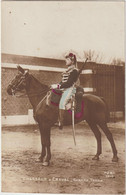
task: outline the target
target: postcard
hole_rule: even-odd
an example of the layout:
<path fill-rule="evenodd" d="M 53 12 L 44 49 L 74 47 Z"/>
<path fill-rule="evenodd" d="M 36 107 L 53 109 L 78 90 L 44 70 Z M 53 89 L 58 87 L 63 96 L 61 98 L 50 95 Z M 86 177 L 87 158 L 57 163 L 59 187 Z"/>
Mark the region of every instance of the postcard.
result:
<path fill-rule="evenodd" d="M 125 69 L 124 40 L 125 33 L 124 16 L 124 11 L 125 1 L 2 1 L 1 6 L 1 115 L 1 194 L 7 193 L 53 194 L 125 194 L 125 88 Z"/>

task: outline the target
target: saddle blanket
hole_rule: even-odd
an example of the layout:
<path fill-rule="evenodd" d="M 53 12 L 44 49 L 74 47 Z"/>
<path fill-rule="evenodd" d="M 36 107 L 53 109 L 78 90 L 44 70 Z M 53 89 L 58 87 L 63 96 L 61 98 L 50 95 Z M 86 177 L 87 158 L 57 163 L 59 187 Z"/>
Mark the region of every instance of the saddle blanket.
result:
<path fill-rule="evenodd" d="M 84 89 L 80 87 L 80 88 L 76 90 L 75 99 L 75 118 L 77 119 L 81 118 L 82 114 L 83 116 L 84 106 L 84 101 L 82 100 L 83 92 L 84 94 L 83 90 Z M 58 89 L 52 89 L 51 96 L 51 98 L 50 103 L 55 106 L 59 106 L 59 103 L 62 95 L 62 91 Z M 72 110 L 73 109 L 69 108 L 68 111 L 71 115 L 72 114 Z M 72 108 L 72 104 L 70 101 L 68 104 L 71 104 L 70 108 L 71 106 Z M 67 108 L 67 105 L 66 106 Z"/>

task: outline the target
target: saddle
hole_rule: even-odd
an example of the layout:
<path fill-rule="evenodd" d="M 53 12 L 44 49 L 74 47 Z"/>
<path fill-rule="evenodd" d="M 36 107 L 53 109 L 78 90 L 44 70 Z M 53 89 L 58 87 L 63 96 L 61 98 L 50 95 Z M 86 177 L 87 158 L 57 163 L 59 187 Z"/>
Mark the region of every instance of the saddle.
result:
<path fill-rule="evenodd" d="M 68 110 L 72 109 L 72 101 L 75 101 L 75 106 L 74 110 L 75 108 L 75 113 L 77 113 L 81 112 L 82 104 L 82 99 L 84 92 L 83 88 L 81 86 L 77 86 L 76 88 L 76 92 L 74 96 L 70 99 L 66 106 L 66 110 Z M 49 95 L 48 97 L 47 95 L 47 105 L 51 104 L 55 106 L 59 106 L 59 104 L 62 94 L 62 90 L 58 89 L 52 89 L 52 91 Z M 50 102 L 48 101 L 50 98 Z"/>

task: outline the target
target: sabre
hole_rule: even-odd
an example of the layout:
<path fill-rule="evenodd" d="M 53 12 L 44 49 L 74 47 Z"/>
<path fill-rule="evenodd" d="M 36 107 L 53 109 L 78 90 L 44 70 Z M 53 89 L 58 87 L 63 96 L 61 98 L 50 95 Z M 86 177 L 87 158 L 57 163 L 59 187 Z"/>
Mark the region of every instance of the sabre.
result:
<path fill-rule="evenodd" d="M 72 104 L 72 125 L 73 129 L 72 127 L 73 132 L 72 130 L 73 134 L 74 141 L 75 147 L 76 145 L 75 133 L 74 120 L 74 105 L 75 103 L 73 99 Z"/>
<path fill-rule="evenodd" d="M 75 146 L 76 146 L 75 132 L 74 119 L 74 115 L 75 109 L 74 111 L 75 103 L 73 99 L 72 101 L 72 126 L 73 128 L 72 129 L 74 142 Z M 88 59 L 87 57 L 83 65 L 79 71 L 78 70 L 78 75 L 77 80 L 79 77 L 79 76 L 81 73 Z"/>

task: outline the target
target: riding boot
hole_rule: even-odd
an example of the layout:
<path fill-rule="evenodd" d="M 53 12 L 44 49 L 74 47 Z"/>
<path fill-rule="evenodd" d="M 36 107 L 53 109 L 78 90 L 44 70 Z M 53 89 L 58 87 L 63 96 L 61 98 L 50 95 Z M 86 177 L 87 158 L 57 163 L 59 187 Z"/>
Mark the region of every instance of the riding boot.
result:
<path fill-rule="evenodd" d="M 59 109 L 59 128 L 60 130 L 63 129 L 63 125 L 64 115 L 65 110 L 61 109 Z"/>

